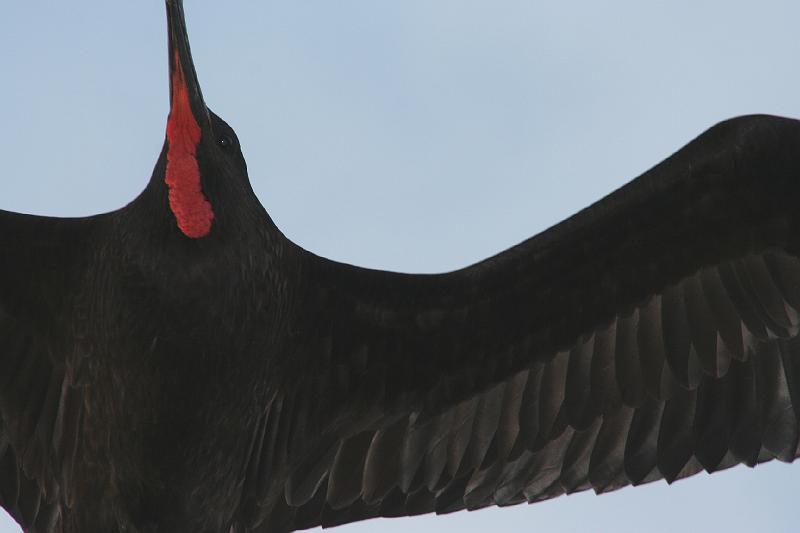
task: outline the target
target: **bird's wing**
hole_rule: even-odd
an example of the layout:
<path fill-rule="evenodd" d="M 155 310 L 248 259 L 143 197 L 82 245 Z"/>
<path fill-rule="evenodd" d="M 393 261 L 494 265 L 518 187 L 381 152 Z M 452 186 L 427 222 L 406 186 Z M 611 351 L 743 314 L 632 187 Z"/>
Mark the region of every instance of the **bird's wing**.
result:
<path fill-rule="evenodd" d="M 59 519 L 59 504 L 63 498 L 61 481 L 69 478 L 81 411 L 81 403 L 77 397 L 70 358 L 79 350 L 78 342 L 79 332 L 75 331 L 75 294 L 81 283 L 89 253 L 89 245 L 96 219 L 58 219 L 0 211 L 0 505 L 28 531 L 49 531 Z"/>
<path fill-rule="evenodd" d="M 292 325 L 296 347 L 286 352 L 285 383 L 261 418 L 252 442 L 243 491 L 241 522 L 246 530 L 275 531 L 334 525 L 376 516 L 397 516 L 531 502 L 590 488 L 600 492 L 663 478 L 669 481 L 698 472 L 777 458 L 790 462 L 797 455 L 800 390 L 800 266 L 797 252 L 800 206 L 800 122 L 772 117 L 744 117 L 719 124 L 636 180 L 546 232 L 472 267 L 443 275 L 411 275 L 365 270 L 309 256 L 301 274 L 310 286 Z M 289 481 L 277 488 L 273 482 L 285 473 Z"/>

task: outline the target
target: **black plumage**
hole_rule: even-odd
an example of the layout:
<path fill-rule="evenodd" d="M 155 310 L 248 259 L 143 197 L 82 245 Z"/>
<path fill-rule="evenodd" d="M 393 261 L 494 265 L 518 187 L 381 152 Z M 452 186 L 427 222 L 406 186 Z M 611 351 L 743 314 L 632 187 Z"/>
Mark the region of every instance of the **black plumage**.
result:
<path fill-rule="evenodd" d="M 479 264 L 448 274 L 412 275 L 362 269 L 321 259 L 291 243 L 278 231 L 252 193 L 235 133 L 204 105 L 191 61 L 180 2 L 169 0 L 172 111 L 167 141 L 146 191 L 122 210 L 83 219 L 56 219 L 0 212 L 0 503 L 29 531 L 283 531 L 366 519 L 539 501 L 579 490 L 609 491 L 628 485 L 771 460 L 793 461 L 798 452 L 800 261 L 797 257 L 800 123 L 769 116 L 742 117 L 719 124 L 643 176 L 553 228 Z M 199 172 L 199 190 L 174 180 L 192 174 L 193 163 Z M 192 122 L 201 132 L 193 142 Z"/>

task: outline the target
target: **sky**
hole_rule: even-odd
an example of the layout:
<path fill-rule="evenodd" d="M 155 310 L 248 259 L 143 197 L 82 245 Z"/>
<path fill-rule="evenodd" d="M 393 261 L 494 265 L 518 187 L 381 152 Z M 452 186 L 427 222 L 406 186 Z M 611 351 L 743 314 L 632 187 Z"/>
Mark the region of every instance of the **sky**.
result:
<path fill-rule="evenodd" d="M 800 5 L 797 1 L 675 0 L 669 1 L 401 0 L 269 0 L 229 2 L 188 0 L 186 9 L 195 62 L 208 105 L 237 129 L 254 189 L 273 219 L 288 237 L 318 254 L 362 266 L 412 272 L 440 272 L 465 266 L 536 234 L 629 181 L 720 120 L 751 112 L 800 117 Z M 13 2 L 4 7 L 0 26 L 1 112 L 0 145 L 0 209 L 55 216 L 82 216 L 120 208 L 145 187 L 162 144 L 168 108 L 166 34 L 162 1 L 114 2 L 86 0 L 79 2 Z M 535 505 L 438 517 L 373 521 L 337 529 L 342 532 L 596 532 L 794 531 L 800 487 L 800 465 L 770 464 L 681 481 L 670 487 L 662 482 L 598 497 L 585 493 Z M 0 533 L 20 531 L 7 517 L 0 517 Z"/>

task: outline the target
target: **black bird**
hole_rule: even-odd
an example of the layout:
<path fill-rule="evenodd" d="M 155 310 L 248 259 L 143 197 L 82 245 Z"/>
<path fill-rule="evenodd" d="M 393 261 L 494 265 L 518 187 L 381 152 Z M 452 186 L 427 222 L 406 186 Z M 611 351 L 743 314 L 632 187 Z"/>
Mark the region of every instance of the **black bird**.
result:
<path fill-rule="evenodd" d="M 446 275 L 412 275 L 366 270 L 318 258 L 286 240 L 252 194 L 236 136 L 203 102 L 191 60 L 180 1 L 168 1 L 171 108 L 165 145 L 147 189 L 120 211 L 83 219 L 56 219 L 0 212 L 0 503 L 28 531 L 102 532 L 127 531 L 284 531 L 365 519 L 537 501 L 588 488 L 600 491 L 778 458 L 789 462 L 797 456 L 800 391 L 800 261 L 797 257 L 800 123 L 775 117 L 743 117 L 719 124 L 640 178 L 557 226 L 491 259 Z"/>

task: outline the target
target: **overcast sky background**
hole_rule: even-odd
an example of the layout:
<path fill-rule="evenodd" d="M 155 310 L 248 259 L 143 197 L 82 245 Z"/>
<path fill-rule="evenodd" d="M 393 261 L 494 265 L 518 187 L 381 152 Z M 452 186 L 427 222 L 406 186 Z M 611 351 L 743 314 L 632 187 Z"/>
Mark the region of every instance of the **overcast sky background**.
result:
<path fill-rule="evenodd" d="M 687 1 L 543 2 L 531 0 L 314 0 L 225 2 L 189 0 L 186 9 L 195 60 L 206 101 L 238 131 L 255 191 L 280 228 L 292 239 L 318 254 L 363 266 L 421 272 L 449 270 L 472 263 L 543 230 L 633 178 L 719 120 L 753 112 L 800 117 L 800 5 L 799 1 Z M 146 184 L 162 144 L 168 107 L 164 9 L 161 1 L 113 2 L 86 0 L 79 2 L 8 2 L 0 20 L 1 117 L 0 140 L 0 208 L 46 215 L 78 216 L 116 209 L 131 200 Z M 440 517 L 367 522 L 338 532 L 429 532 L 742 531 L 796 531 L 800 467 L 774 464 L 686 480 L 668 488 L 663 482 L 599 497 L 584 493 L 537 505 Z M 0 533 L 20 531 L 7 517 L 0 517 Z"/>

